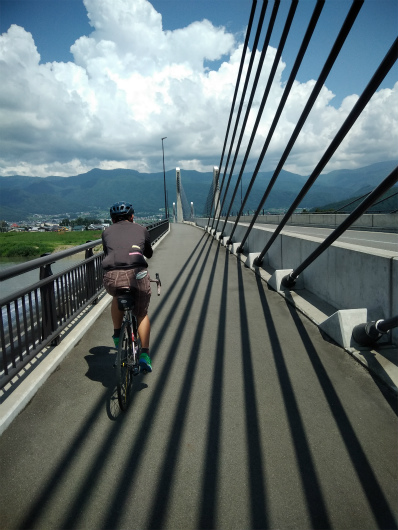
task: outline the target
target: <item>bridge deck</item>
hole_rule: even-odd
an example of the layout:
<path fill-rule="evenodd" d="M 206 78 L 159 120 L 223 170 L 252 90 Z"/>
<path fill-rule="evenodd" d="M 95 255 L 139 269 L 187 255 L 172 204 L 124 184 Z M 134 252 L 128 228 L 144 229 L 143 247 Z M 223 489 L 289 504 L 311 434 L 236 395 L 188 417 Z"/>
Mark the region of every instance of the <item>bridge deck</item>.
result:
<path fill-rule="evenodd" d="M 0 496 L 1 528 L 64 529 L 168 528 L 172 529 L 313 528 L 396 528 L 397 458 L 397 420 L 390 402 L 368 372 L 338 347 L 323 339 L 318 329 L 203 231 L 187 225 L 173 225 L 170 235 L 157 247 L 149 270 L 161 273 L 163 292 L 159 298 L 154 294 L 151 304 L 153 374 L 138 377 L 132 405 L 126 414 L 119 412 L 114 386 L 112 332 L 109 307 L 0 438 L 2 486 Z"/>

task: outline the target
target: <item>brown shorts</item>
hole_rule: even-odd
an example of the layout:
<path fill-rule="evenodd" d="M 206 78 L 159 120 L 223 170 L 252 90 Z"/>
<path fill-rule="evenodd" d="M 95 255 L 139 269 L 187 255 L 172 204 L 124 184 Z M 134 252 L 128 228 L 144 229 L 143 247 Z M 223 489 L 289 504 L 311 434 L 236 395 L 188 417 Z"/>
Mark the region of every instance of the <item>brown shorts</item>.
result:
<path fill-rule="evenodd" d="M 133 293 L 135 301 L 134 310 L 135 317 L 145 317 L 147 314 L 151 296 L 150 280 L 149 273 L 143 278 L 139 279 L 135 278 L 137 274 L 143 271 L 148 272 L 146 268 L 138 267 L 140 268 L 121 270 L 117 270 L 105 271 L 103 279 L 103 284 L 107 293 L 115 297 L 118 289 L 128 289 Z"/>

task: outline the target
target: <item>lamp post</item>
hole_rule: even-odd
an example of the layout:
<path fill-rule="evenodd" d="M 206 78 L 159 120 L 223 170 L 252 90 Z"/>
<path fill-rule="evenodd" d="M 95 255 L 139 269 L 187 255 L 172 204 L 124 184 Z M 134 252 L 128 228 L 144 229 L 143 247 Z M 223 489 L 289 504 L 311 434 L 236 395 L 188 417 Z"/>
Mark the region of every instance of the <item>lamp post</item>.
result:
<path fill-rule="evenodd" d="M 162 140 L 162 144 L 163 160 L 163 164 L 164 182 L 164 188 L 165 206 L 165 218 L 168 219 L 167 203 L 166 192 L 166 186 L 165 175 L 165 171 L 164 152 L 164 146 L 163 141 L 168 137 L 164 137 L 160 140 Z"/>

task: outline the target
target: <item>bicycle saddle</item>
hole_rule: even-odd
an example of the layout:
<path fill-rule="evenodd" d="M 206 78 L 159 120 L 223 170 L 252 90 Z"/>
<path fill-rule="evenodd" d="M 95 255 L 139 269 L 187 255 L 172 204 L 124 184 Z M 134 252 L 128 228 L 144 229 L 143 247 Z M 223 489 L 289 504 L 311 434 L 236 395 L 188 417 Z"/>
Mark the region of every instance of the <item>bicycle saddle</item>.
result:
<path fill-rule="evenodd" d="M 134 298 L 132 294 L 128 291 L 125 292 L 117 295 L 118 308 L 122 311 L 134 309 Z"/>

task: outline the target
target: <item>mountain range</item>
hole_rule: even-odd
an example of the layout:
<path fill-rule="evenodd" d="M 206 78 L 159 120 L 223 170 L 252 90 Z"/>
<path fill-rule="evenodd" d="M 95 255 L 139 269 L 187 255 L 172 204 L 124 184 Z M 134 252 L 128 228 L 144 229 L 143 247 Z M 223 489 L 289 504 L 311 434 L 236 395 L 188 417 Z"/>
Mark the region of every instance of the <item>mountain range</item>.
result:
<path fill-rule="evenodd" d="M 142 216 L 159 213 L 164 206 L 164 173 L 140 173 L 134 170 L 122 169 L 106 170 L 94 169 L 86 173 L 68 177 L 49 176 L 45 177 L 35 177 L 15 175 L 0 178 L 0 220 L 15 221 L 28 218 L 35 214 L 58 216 L 66 213 L 72 217 L 87 213 L 106 215 L 110 205 L 119 200 L 128 200 L 134 205 L 137 215 Z M 360 196 L 374 188 L 397 166 L 397 161 L 386 161 L 353 170 L 337 170 L 320 176 L 308 193 L 300 206 L 310 209 Z M 266 212 L 289 207 L 307 180 L 307 177 L 282 170 L 264 206 Z M 204 212 L 207 199 L 212 181 L 212 172 L 205 173 L 181 169 L 182 186 L 188 202 L 194 202 L 195 213 L 199 215 Z M 244 210 L 256 208 L 274 172 L 259 172 L 249 198 Z M 165 177 L 169 210 L 176 201 L 176 173 L 174 169 L 166 172 Z M 243 175 L 242 184 L 238 189 L 232 211 L 240 206 L 241 194 L 244 195 L 252 175 L 248 173 Z M 225 204 L 228 204 L 237 180 L 235 175 L 230 185 Z"/>

